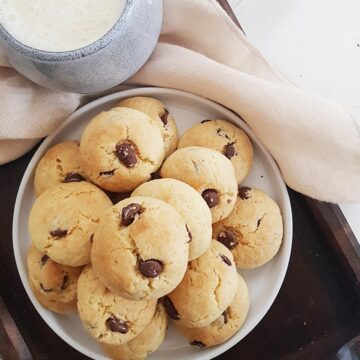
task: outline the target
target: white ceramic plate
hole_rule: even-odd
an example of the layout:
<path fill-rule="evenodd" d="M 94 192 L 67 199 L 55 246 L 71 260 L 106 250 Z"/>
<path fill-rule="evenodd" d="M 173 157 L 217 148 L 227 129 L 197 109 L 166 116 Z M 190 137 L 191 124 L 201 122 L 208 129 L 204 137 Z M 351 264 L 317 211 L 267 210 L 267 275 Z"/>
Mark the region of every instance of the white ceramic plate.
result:
<path fill-rule="evenodd" d="M 250 310 L 247 318 L 243 326 L 238 333 L 225 343 L 212 348 L 199 350 L 191 346 L 170 326 L 165 341 L 159 350 L 150 356 L 150 359 L 165 360 L 169 359 L 198 360 L 210 359 L 224 352 L 245 337 L 260 321 L 269 309 L 275 299 L 282 284 L 287 268 L 291 251 L 292 235 L 292 221 L 291 208 L 287 191 L 277 165 L 249 128 L 238 116 L 221 106 L 206 99 L 187 93 L 175 90 L 159 88 L 139 88 L 119 92 L 96 100 L 84 106 L 70 116 L 57 131 L 46 139 L 35 153 L 23 177 L 18 193 L 15 206 L 13 222 L 13 244 L 16 262 L 20 276 L 27 293 L 38 312 L 51 329 L 66 342 L 80 352 L 94 359 L 107 359 L 93 339 L 85 332 L 77 315 L 66 316 L 58 315 L 47 310 L 39 304 L 33 295 L 29 286 L 27 275 L 26 257 L 30 242 L 29 232 L 27 226 L 29 213 L 35 198 L 33 186 L 34 171 L 37 164 L 48 148 L 57 143 L 66 140 L 79 140 L 83 130 L 89 120 L 102 111 L 110 109 L 120 100 L 127 97 L 143 95 L 155 97 L 164 103 L 176 120 L 180 134 L 190 127 L 204 119 L 215 118 L 230 120 L 244 130 L 251 138 L 254 149 L 255 161 L 251 172 L 242 184 L 257 187 L 265 191 L 279 204 L 284 221 L 284 237 L 282 246 L 275 258 L 263 267 L 249 271 L 241 271 L 249 287 L 250 295 Z"/>

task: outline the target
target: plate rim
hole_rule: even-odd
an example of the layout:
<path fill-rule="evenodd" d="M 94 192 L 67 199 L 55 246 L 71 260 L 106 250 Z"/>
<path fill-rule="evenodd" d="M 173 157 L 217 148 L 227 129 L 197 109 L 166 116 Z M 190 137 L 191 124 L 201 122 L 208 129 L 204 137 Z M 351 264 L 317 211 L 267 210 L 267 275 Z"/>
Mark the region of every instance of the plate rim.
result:
<path fill-rule="evenodd" d="M 209 360 L 225 352 L 234 346 L 248 335 L 261 321 L 273 304 L 284 281 L 287 271 L 291 253 L 293 237 L 293 226 L 291 205 L 289 195 L 284 181 L 279 168 L 274 160 L 266 148 L 252 130 L 242 118 L 231 110 L 218 103 L 204 97 L 184 91 L 180 90 L 162 87 L 136 87 L 131 89 L 121 90 L 111 94 L 100 97 L 80 107 L 64 120 L 60 126 L 50 135 L 46 137 L 33 155 L 23 175 L 17 194 L 13 213 L 12 232 L 12 239 L 13 249 L 17 270 L 23 286 L 29 298 L 39 315 L 51 330 L 71 347 L 89 357 L 93 359 L 93 353 L 85 347 L 73 339 L 64 331 L 58 328 L 57 331 L 51 328 L 43 312 L 47 310 L 41 308 L 35 298 L 31 291 L 26 273 L 22 263 L 20 252 L 19 230 L 20 226 L 19 221 L 22 200 L 24 199 L 25 188 L 27 183 L 35 165 L 39 160 L 44 151 L 48 148 L 50 143 L 66 126 L 83 113 L 110 101 L 132 96 L 139 96 L 176 95 L 203 103 L 208 106 L 213 108 L 218 111 L 224 113 L 228 119 L 236 123 L 240 123 L 241 126 L 250 137 L 255 140 L 256 144 L 261 150 L 271 166 L 281 191 L 283 206 L 286 213 L 286 217 L 282 213 L 284 229 L 282 247 L 283 255 L 281 271 L 275 282 L 266 304 L 258 314 L 256 314 L 253 320 L 248 326 L 249 330 L 240 336 L 235 335 L 224 343 L 213 347 L 208 348 L 206 353 L 197 352 L 195 356 L 197 360 Z M 109 359 L 104 356 L 103 359 Z"/>

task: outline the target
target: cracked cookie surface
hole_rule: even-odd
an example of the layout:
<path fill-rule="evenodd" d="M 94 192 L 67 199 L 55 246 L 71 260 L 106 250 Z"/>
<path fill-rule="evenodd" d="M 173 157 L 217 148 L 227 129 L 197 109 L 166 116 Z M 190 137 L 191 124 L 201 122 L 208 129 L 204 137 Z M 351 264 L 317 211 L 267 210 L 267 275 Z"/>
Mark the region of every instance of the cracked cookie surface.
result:
<path fill-rule="evenodd" d="M 181 280 L 186 270 L 188 259 L 189 243 L 189 237 L 184 219 L 172 206 L 163 201 L 148 197 L 132 197 L 121 201 L 108 210 L 101 219 L 100 223 L 94 234 L 91 258 L 94 270 L 106 286 L 112 291 L 126 298 L 137 300 L 142 299 L 159 298 L 174 289 Z"/>
<path fill-rule="evenodd" d="M 118 107 L 101 113 L 91 120 L 87 126 L 81 138 L 80 151 L 83 169 L 89 178 L 96 184 L 104 189 L 115 192 L 123 192 L 132 190 L 142 183 L 150 179 L 151 175 L 159 168 L 164 158 L 164 143 L 160 131 L 147 115 L 137 110 L 123 107 Z"/>
<path fill-rule="evenodd" d="M 131 301 L 114 294 L 106 288 L 97 276 L 90 265 L 84 268 L 78 280 L 78 302 L 77 302 L 79 314 L 84 327 L 94 339 L 102 343 L 111 344 L 122 344 L 127 342 L 136 337 L 150 322 L 154 315 L 156 308 L 156 300 L 140 301 Z"/>
<path fill-rule="evenodd" d="M 217 222 L 228 216 L 234 207 L 236 201 L 237 189 L 237 183 L 233 166 L 230 160 L 217 151 L 203 147 L 192 146 L 183 148 L 176 151 L 166 159 L 161 169 L 161 178 L 173 178 L 185 182 L 199 192 L 207 203 L 212 213 L 212 222 Z"/>
<path fill-rule="evenodd" d="M 164 307 L 159 302 L 157 305 L 155 314 L 149 324 L 135 338 L 124 344 L 120 345 L 115 345 L 101 344 L 102 348 L 108 356 L 109 356 L 114 360 L 144 360 L 149 355 L 158 349 L 164 340 L 166 333 L 168 321 Z"/>
<path fill-rule="evenodd" d="M 282 217 L 278 205 L 264 192 L 256 188 L 240 187 L 238 196 L 235 207 L 229 217 L 213 225 L 213 237 L 220 241 L 230 249 L 234 257 L 235 263 L 239 268 L 250 269 L 258 267 L 264 264 L 273 258 L 278 251 L 281 245 L 283 234 L 283 226 Z"/>
<path fill-rule="evenodd" d="M 175 151 L 177 146 L 178 140 L 178 132 L 175 120 L 174 119 L 169 111 L 165 106 L 165 105 L 158 100 L 154 98 L 146 97 L 132 97 L 123 100 L 116 105 L 122 107 L 127 107 L 135 109 L 140 111 L 148 115 L 152 119 L 152 123 L 156 125 L 160 131 L 165 145 L 165 158 L 167 158 L 171 153 Z"/>
<path fill-rule="evenodd" d="M 212 240 L 210 248 L 201 256 L 188 264 L 188 268 L 183 279 L 176 289 L 165 297 L 164 303 L 169 317 L 182 326 L 193 328 L 207 326 L 217 319 L 230 304 L 235 294 L 237 287 L 237 274 L 235 265 L 231 252 L 223 245 L 216 240 Z"/>
<path fill-rule="evenodd" d="M 239 185 L 242 182 L 249 172 L 253 162 L 253 147 L 248 137 L 243 130 L 229 122 L 224 120 L 206 120 L 187 130 L 180 139 L 178 144 L 178 148 L 182 148 L 190 146 L 200 146 L 210 148 L 220 152 L 230 159 L 234 167 L 236 178 Z"/>
<path fill-rule="evenodd" d="M 33 246 L 31 246 L 28 252 L 27 260 L 29 281 L 34 294 L 38 301 L 44 306 L 57 313 L 65 314 L 76 310 L 77 290 L 77 281 L 83 267 L 72 267 L 59 264 L 51 260 L 46 254 L 39 251 Z"/>
<path fill-rule="evenodd" d="M 144 183 L 134 190 L 131 196 L 147 196 L 156 198 L 166 202 L 174 207 L 184 219 L 189 233 L 189 261 L 201 256 L 209 247 L 212 237 L 212 229 L 211 225 L 212 221 L 211 213 L 206 203 L 199 193 L 190 186 L 185 183 L 174 179 L 167 178 L 165 179 L 159 179 Z"/>
<path fill-rule="evenodd" d="M 240 329 L 244 322 L 248 313 L 249 307 L 249 294 L 247 286 L 243 278 L 238 273 L 238 284 L 236 293 L 231 303 L 219 317 L 209 325 L 201 328 L 186 328 L 176 323 L 176 327 L 184 336 L 188 338 L 190 345 L 201 347 L 209 347 L 223 343 L 233 336 Z"/>
<path fill-rule="evenodd" d="M 63 182 L 77 182 L 85 180 L 86 176 L 84 171 L 82 170 L 81 165 L 79 149 L 79 144 L 75 141 L 65 141 L 54 146 L 47 150 L 45 154 L 39 162 L 35 170 L 34 185 L 36 195 L 38 196 L 46 190 Z"/>
<path fill-rule="evenodd" d="M 72 183 L 63 183 L 47 190 L 40 195 L 35 201 L 31 210 L 29 218 L 29 230 L 34 246 L 47 255 L 53 260 L 64 265 L 75 266 L 79 266 L 84 265 L 90 262 L 91 238 L 98 224 L 103 213 L 113 205 L 105 193 L 94 185 L 86 182 L 74 182 Z"/>

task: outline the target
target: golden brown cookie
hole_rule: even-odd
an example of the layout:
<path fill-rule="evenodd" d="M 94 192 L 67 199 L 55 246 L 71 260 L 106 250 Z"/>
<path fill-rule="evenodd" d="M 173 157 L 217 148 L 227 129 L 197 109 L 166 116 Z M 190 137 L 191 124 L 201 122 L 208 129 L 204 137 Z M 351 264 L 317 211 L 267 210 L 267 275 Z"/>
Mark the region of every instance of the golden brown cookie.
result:
<path fill-rule="evenodd" d="M 161 169 L 161 178 L 173 178 L 186 183 L 200 193 L 210 208 L 212 215 L 212 222 L 217 222 L 227 217 L 234 207 L 236 201 L 237 185 L 234 169 L 230 160 L 217 151 L 203 147 L 192 146 L 180 149 L 176 151 L 166 159 Z"/>
<path fill-rule="evenodd" d="M 264 264 L 273 258 L 279 249 L 282 241 L 283 233 L 283 226 L 282 217 L 278 205 L 264 192 L 258 189 L 245 187 L 240 187 L 238 196 L 235 207 L 229 217 L 213 225 L 213 237 L 221 242 L 231 250 L 236 264 L 239 268 L 250 269 L 258 267 Z"/>
<path fill-rule="evenodd" d="M 158 303 L 156 309 L 155 315 L 147 326 L 142 331 L 138 336 L 126 343 L 121 345 L 115 345 L 101 344 L 102 348 L 106 354 L 115 360 L 144 360 L 149 355 L 158 349 L 164 340 L 166 333 L 168 321 L 165 309 L 160 303 Z"/>
<path fill-rule="evenodd" d="M 134 301 L 125 299 L 109 291 L 96 275 L 91 266 L 87 265 L 84 269 L 79 278 L 78 283 L 78 309 L 81 320 L 85 328 L 91 336 L 99 342 L 107 344 L 123 344 L 135 338 L 149 324 L 155 313 L 157 300 L 152 300 Z"/>
<path fill-rule="evenodd" d="M 157 199 L 148 197 L 133 197 L 121 201 L 108 210 L 102 218 L 94 236 L 91 258 L 94 270 L 104 284 L 113 292 L 126 298 L 135 300 L 159 298 L 171 291 L 179 284 L 186 270 L 190 240 L 184 220 L 178 212 L 169 204 Z"/>
<path fill-rule="evenodd" d="M 65 314 L 76 310 L 77 292 L 77 281 L 83 267 L 72 267 L 59 264 L 51 260 L 48 256 L 31 246 L 29 250 L 27 259 L 29 282 L 36 298 L 42 305 L 57 313 Z"/>
<path fill-rule="evenodd" d="M 106 196 L 104 192 L 94 185 L 86 182 L 74 182 L 70 183 L 63 183 L 49 189 L 42 193 L 35 201 L 31 210 L 29 218 L 29 230 L 34 246 L 47 255 L 53 260 L 64 265 L 75 266 L 79 266 L 84 265 L 90 262 L 90 253 L 92 242 L 92 236 L 104 212 L 112 206 L 110 199 Z"/>
<path fill-rule="evenodd" d="M 146 114 L 151 118 L 153 123 L 158 127 L 161 133 L 165 146 L 165 158 L 167 158 L 170 154 L 176 150 L 178 139 L 178 133 L 175 120 L 170 113 L 163 103 L 156 99 L 148 97 L 142 97 L 133 97 L 122 100 L 117 106 L 122 107 L 127 107 L 135 109 L 141 111 Z"/>
<path fill-rule="evenodd" d="M 77 182 L 85 180 L 85 172 L 82 170 L 79 151 L 79 144 L 75 141 L 65 141 L 54 146 L 47 150 L 45 154 L 39 162 L 35 170 L 34 185 L 36 195 L 38 196 L 43 192 L 49 188 L 57 185 L 61 183 L 73 182 Z"/>
<path fill-rule="evenodd" d="M 253 150 L 251 142 L 245 132 L 236 126 L 229 122 L 224 120 L 205 120 L 200 123 L 192 127 L 185 132 L 179 141 L 178 148 L 181 148 L 191 146 L 200 146 L 210 148 L 220 152 L 230 159 L 234 167 L 237 181 L 240 184 L 250 171 L 253 161 Z"/>
<path fill-rule="evenodd" d="M 189 328 L 183 327 L 177 324 L 177 328 L 184 336 L 188 338 L 190 345 L 192 345 L 200 348 L 214 346 L 223 343 L 236 334 L 243 324 L 248 313 L 249 307 L 249 295 L 247 286 L 243 278 L 238 273 L 238 287 L 235 295 L 229 307 L 213 322 L 207 326 L 199 328 Z"/>
<path fill-rule="evenodd" d="M 210 248 L 201 256 L 188 264 L 188 268 L 183 279 L 176 289 L 169 294 L 164 299 L 164 304 L 168 314 L 174 321 L 182 326 L 191 328 L 207 326 L 217 319 L 225 310 L 230 304 L 235 295 L 237 287 L 237 274 L 235 265 L 231 252 L 223 245 L 216 240 L 212 240 Z"/>
<path fill-rule="evenodd" d="M 110 191 L 119 192 L 131 191 L 142 183 L 150 179 L 152 173 L 158 170 L 164 158 L 164 143 L 159 129 L 145 113 L 130 108 L 118 107 L 106 112 L 102 112 L 90 121 L 83 134 L 80 145 L 80 152 L 84 171 L 93 182 L 102 188 Z"/>

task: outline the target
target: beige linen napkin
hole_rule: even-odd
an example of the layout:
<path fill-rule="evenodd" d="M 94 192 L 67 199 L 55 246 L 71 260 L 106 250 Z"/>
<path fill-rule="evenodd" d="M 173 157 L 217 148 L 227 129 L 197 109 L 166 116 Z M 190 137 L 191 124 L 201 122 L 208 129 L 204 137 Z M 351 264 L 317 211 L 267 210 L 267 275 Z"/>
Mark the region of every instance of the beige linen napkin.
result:
<path fill-rule="evenodd" d="M 127 83 L 133 85 L 155 85 L 185 90 L 214 100 L 234 110 L 248 123 L 276 160 L 288 185 L 294 189 L 315 198 L 335 202 L 360 202 L 360 125 L 342 105 L 320 96 L 302 91 L 293 86 L 262 57 L 248 42 L 242 33 L 214 0 L 184 0 L 180 1 L 164 0 L 164 23 L 159 43 L 147 64 Z M 75 94 L 66 94 L 44 89 L 23 78 L 10 68 L 0 67 L 0 163 L 10 161 L 25 152 L 41 137 L 45 136 L 55 129 L 64 118 L 76 109 L 84 98 Z"/>

